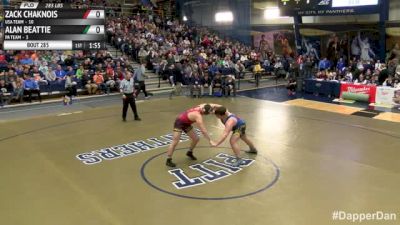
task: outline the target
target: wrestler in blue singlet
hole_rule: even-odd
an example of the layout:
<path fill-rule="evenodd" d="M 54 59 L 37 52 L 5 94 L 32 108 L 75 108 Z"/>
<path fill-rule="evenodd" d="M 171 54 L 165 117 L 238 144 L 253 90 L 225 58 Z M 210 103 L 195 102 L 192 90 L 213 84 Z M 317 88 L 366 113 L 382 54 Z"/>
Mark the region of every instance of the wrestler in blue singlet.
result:
<path fill-rule="evenodd" d="M 226 122 L 231 118 L 235 118 L 237 122 L 236 123 L 236 124 L 232 129 L 233 134 L 239 134 L 241 136 L 245 134 L 246 124 L 244 120 L 240 118 L 233 114 L 230 114 L 226 119 L 225 121 L 221 120 L 221 122 L 225 125 Z"/>

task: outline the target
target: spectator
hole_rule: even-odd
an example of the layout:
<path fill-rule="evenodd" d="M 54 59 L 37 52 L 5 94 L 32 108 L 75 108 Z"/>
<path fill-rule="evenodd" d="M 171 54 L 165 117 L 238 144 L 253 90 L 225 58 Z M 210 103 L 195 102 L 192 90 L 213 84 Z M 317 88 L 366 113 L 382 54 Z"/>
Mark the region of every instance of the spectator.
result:
<path fill-rule="evenodd" d="M 65 81 L 65 91 L 67 92 L 65 96 L 64 97 L 64 104 L 68 104 L 66 103 L 72 104 L 72 98 L 73 96 L 77 96 L 77 90 L 76 85 L 78 84 L 74 81 L 73 80 L 73 76 L 71 73 L 67 73 Z"/>
<path fill-rule="evenodd" d="M 33 65 L 33 62 L 32 57 L 31 59 L 27 53 L 24 57 L 24 58 L 21 59 L 20 62 L 21 65 Z"/>
<path fill-rule="evenodd" d="M 56 76 L 56 80 L 64 80 L 66 75 L 66 72 L 62 69 L 61 65 L 57 65 L 57 67 L 55 71 L 54 72 Z"/>
<path fill-rule="evenodd" d="M 31 77 L 33 77 L 36 82 L 40 85 L 41 84 L 48 85 L 48 81 L 46 79 L 45 81 L 45 76 L 43 74 L 38 68 L 37 66 L 34 66 L 31 73 Z"/>
<path fill-rule="evenodd" d="M 319 71 L 316 76 L 317 80 L 318 79 L 326 80 L 328 78 L 327 73 L 327 71 L 325 70 L 321 70 L 323 71 Z"/>
<path fill-rule="evenodd" d="M 342 71 L 345 67 L 346 66 L 343 58 L 340 58 L 338 62 L 336 67 L 338 71 Z"/>
<path fill-rule="evenodd" d="M 378 61 L 376 62 L 374 67 L 376 71 L 380 72 L 383 68 L 382 69 L 383 63 L 380 62 L 380 60 L 376 60 Z"/>
<path fill-rule="evenodd" d="M 225 95 L 226 97 L 231 95 L 232 93 L 235 98 L 236 94 L 235 79 L 233 75 L 227 75 L 225 81 L 224 85 L 224 89 Z"/>
<path fill-rule="evenodd" d="M 21 103 L 23 101 L 24 89 L 24 80 L 22 78 L 18 77 L 15 82 L 13 97 L 19 102 Z"/>
<path fill-rule="evenodd" d="M 344 81 L 349 82 L 353 82 L 353 76 L 351 71 L 350 68 L 346 68 L 346 72 L 345 74 Z"/>
<path fill-rule="evenodd" d="M 51 67 L 49 67 L 47 73 L 43 74 L 45 75 L 45 79 L 49 82 L 52 82 L 56 80 L 57 78 L 55 73 Z"/>
<path fill-rule="evenodd" d="M 291 96 L 297 95 L 296 94 L 296 88 L 297 84 L 296 79 L 292 76 L 290 77 L 289 78 L 288 83 L 286 87 L 288 91 L 288 95 Z"/>
<path fill-rule="evenodd" d="M 383 83 L 382 85 L 385 86 L 390 87 L 394 87 L 394 80 L 392 76 L 389 76 Z"/>
<path fill-rule="evenodd" d="M 367 84 L 368 81 L 365 79 L 364 74 L 360 74 L 358 79 L 357 79 L 353 82 L 356 84 L 365 84 L 363 85 Z"/>
<path fill-rule="evenodd" d="M 331 66 L 330 62 L 329 61 L 327 58 L 325 58 L 319 62 L 318 68 L 320 71 L 329 69 Z"/>
<path fill-rule="evenodd" d="M 296 62 L 297 67 L 298 65 L 298 72 L 300 77 L 304 77 L 304 58 L 301 54 L 297 59 Z"/>
<path fill-rule="evenodd" d="M 217 73 L 212 82 L 212 93 L 217 95 L 218 96 L 222 96 L 222 90 L 223 92 L 222 79 L 220 73 Z"/>
<path fill-rule="evenodd" d="M 394 79 L 393 87 L 397 89 L 400 88 L 400 81 L 397 77 L 396 79 Z"/>
<path fill-rule="evenodd" d="M 64 65 L 68 67 L 73 67 L 75 66 L 74 59 L 73 60 L 71 55 L 68 55 L 66 59 L 64 59 Z"/>
<path fill-rule="evenodd" d="M 304 65 L 304 69 L 305 77 L 307 78 L 311 78 L 312 76 L 313 62 L 312 62 L 310 57 L 307 57 L 305 62 Z"/>
<path fill-rule="evenodd" d="M 143 47 L 141 48 L 140 49 L 138 54 L 139 60 L 139 61 L 144 62 L 145 62 L 147 55 L 148 57 L 148 53 Z M 172 58 L 172 55 L 171 56 Z"/>
<path fill-rule="evenodd" d="M 30 71 L 29 66 L 25 66 L 22 73 L 22 77 L 28 76 L 26 77 L 32 77 L 32 75 Z"/>
<path fill-rule="evenodd" d="M 153 69 L 154 73 L 158 75 L 160 74 L 160 67 L 161 59 L 159 55 L 160 54 L 154 53 L 154 57 L 152 58 L 151 62 Z"/>
<path fill-rule="evenodd" d="M 389 70 L 387 69 L 385 64 L 382 65 L 382 70 L 380 71 L 378 81 L 379 81 L 379 85 L 383 85 L 384 81 L 389 77 Z"/>
<path fill-rule="evenodd" d="M 29 102 L 32 102 L 32 94 L 37 94 L 40 102 L 42 101 L 40 93 L 40 90 L 38 85 L 36 81 L 32 78 L 28 76 L 25 76 L 24 85 L 24 95 L 28 95 L 29 98 L 28 99 Z"/>
<path fill-rule="evenodd" d="M 208 72 L 211 77 L 212 79 L 218 71 L 218 68 L 214 60 L 212 63 L 208 68 Z"/>
<path fill-rule="evenodd" d="M 245 70 L 245 68 L 243 64 L 238 60 L 234 66 L 235 72 L 235 77 L 238 78 L 244 78 Z"/>
<path fill-rule="evenodd" d="M 76 71 L 76 75 L 75 73 L 76 77 L 76 78 L 81 79 L 82 79 L 82 78 L 84 71 L 85 70 L 83 65 L 81 64 L 77 70 Z"/>
<path fill-rule="evenodd" d="M 379 75 L 374 74 L 371 78 L 370 84 L 378 86 L 379 85 L 378 76 Z"/>
<path fill-rule="evenodd" d="M 263 67 L 262 69 L 259 61 L 257 61 L 253 69 L 254 77 L 255 77 L 256 87 L 260 86 L 259 85 L 259 82 L 261 77 L 261 73 L 264 71 Z"/>
<path fill-rule="evenodd" d="M 201 87 L 201 95 L 204 95 L 205 92 L 204 91 L 206 90 L 207 95 L 211 96 L 212 94 L 212 81 L 207 73 L 203 78 L 202 80 L 202 84 L 203 84 Z"/>
<path fill-rule="evenodd" d="M 93 82 L 90 77 L 88 70 L 85 70 L 83 74 L 81 79 L 82 85 L 83 86 L 85 87 L 88 92 L 89 95 L 96 94 L 98 87 L 96 83 L 93 83 Z"/>
<path fill-rule="evenodd" d="M 283 65 L 282 60 L 282 59 L 278 57 L 276 60 L 275 64 L 274 65 L 274 73 L 277 79 L 281 77 L 285 77 L 286 76 L 286 72 Z"/>
<path fill-rule="evenodd" d="M 173 64 L 172 65 L 171 64 L 166 72 L 167 76 L 168 76 L 172 86 L 174 89 L 170 94 L 170 100 L 172 97 L 172 95 L 177 95 L 177 96 L 181 95 L 182 89 L 182 87 L 184 83 L 182 73 L 180 69 Z"/>
<path fill-rule="evenodd" d="M 97 52 L 96 56 L 93 61 L 93 65 L 99 65 L 104 63 L 104 57 L 103 59 L 102 54 L 98 53 Z"/>
<path fill-rule="evenodd" d="M 6 83 L 9 83 L 13 85 L 14 87 L 15 85 L 15 83 L 17 79 L 17 75 L 16 75 L 14 70 L 10 69 L 8 72 L 8 75 L 6 77 Z"/>
<path fill-rule="evenodd" d="M 45 76 L 47 73 L 49 69 L 47 61 L 42 61 L 42 62 L 39 67 L 39 70 L 42 74 L 43 75 Z"/>
<path fill-rule="evenodd" d="M 400 74 L 400 65 L 399 63 L 396 67 L 395 72 L 393 75 L 395 75 L 399 76 Z"/>
<path fill-rule="evenodd" d="M 102 91 L 103 94 L 107 93 L 106 92 L 106 84 L 104 82 L 104 77 L 101 71 L 99 70 L 98 69 L 93 77 L 93 80 L 96 85 L 98 90 Z"/>
<path fill-rule="evenodd" d="M 123 71 L 121 66 L 117 66 L 116 69 L 115 74 L 116 78 L 116 82 L 118 85 L 119 87 L 120 82 L 124 79 L 125 75 L 125 72 Z"/>
<path fill-rule="evenodd" d="M 134 78 L 138 83 L 138 88 L 136 91 L 136 96 L 138 96 L 141 90 L 144 94 L 146 99 L 150 98 L 149 97 L 148 94 L 146 90 L 145 79 L 145 64 L 143 60 L 138 68 L 136 69 L 134 73 Z"/>
<path fill-rule="evenodd" d="M 199 98 L 201 94 L 202 85 L 202 81 L 198 73 L 196 72 L 191 80 L 190 85 L 190 93 L 192 97 L 196 97 Z"/>
<path fill-rule="evenodd" d="M 336 72 L 337 71 L 331 71 L 328 73 L 327 80 L 331 81 L 335 81 L 339 80 L 339 78 Z"/>
<path fill-rule="evenodd" d="M 108 64 L 107 66 L 105 78 L 105 82 L 107 90 L 107 93 L 109 93 L 112 89 L 116 88 L 117 83 L 116 82 L 114 69 L 112 68 L 111 64 Z"/>
<path fill-rule="evenodd" d="M 0 81 L 0 106 L 4 106 L 4 101 L 6 101 L 8 105 L 11 100 L 11 98 L 13 91 L 13 87 L 11 83 L 6 83 L 6 81 L 2 79 Z"/>

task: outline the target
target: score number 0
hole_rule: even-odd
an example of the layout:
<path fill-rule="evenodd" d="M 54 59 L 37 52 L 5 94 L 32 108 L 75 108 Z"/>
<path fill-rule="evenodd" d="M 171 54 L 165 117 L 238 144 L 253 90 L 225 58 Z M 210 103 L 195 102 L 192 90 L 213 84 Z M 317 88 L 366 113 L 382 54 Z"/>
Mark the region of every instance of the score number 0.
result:
<path fill-rule="evenodd" d="M 88 19 L 105 19 L 105 14 L 104 10 L 90 10 L 90 11 L 87 17 L 85 18 Z"/>

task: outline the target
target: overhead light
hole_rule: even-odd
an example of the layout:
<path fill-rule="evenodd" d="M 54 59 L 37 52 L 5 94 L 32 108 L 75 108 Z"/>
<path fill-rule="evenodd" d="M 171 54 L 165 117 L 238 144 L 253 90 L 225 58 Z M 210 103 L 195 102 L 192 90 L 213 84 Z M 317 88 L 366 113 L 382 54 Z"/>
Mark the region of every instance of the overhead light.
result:
<path fill-rule="evenodd" d="M 215 14 L 215 21 L 218 22 L 232 22 L 233 20 L 233 16 L 232 12 L 228 11 L 224 11 L 226 12 L 219 12 Z"/>
<path fill-rule="evenodd" d="M 183 16 L 183 21 L 187 21 L 188 20 L 186 16 Z"/>
<path fill-rule="evenodd" d="M 283 18 L 287 18 L 285 17 L 280 16 L 280 9 L 277 7 L 269 7 L 264 10 L 264 18 L 267 19 L 272 19 Z"/>

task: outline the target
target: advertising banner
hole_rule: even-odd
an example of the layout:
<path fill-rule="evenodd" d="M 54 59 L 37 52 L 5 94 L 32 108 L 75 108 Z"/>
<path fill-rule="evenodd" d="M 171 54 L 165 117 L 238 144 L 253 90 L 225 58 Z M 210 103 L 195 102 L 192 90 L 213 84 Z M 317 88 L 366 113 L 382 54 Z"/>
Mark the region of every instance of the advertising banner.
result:
<path fill-rule="evenodd" d="M 364 85 L 348 83 L 342 83 L 341 86 L 341 90 L 340 95 L 342 99 L 343 93 L 346 93 L 361 94 L 365 94 L 369 95 L 369 102 L 371 103 L 375 103 L 376 91 L 377 87 L 372 85 Z"/>
<path fill-rule="evenodd" d="M 376 104 L 383 105 L 391 106 L 395 106 L 400 104 L 400 88 L 382 87 L 377 87 L 376 94 Z"/>

